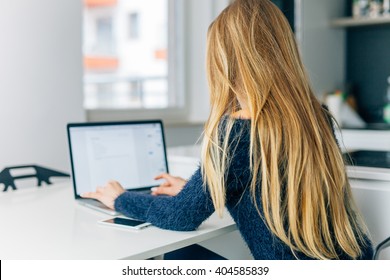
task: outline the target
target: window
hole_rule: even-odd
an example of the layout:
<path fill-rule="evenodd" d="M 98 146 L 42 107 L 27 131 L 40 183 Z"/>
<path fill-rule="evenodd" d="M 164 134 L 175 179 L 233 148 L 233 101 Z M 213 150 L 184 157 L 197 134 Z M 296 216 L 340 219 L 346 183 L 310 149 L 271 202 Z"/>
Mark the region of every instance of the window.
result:
<path fill-rule="evenodd" d="M 112 18 L 108 17 L 106 18 L 97 18 L 96 23 L 96 49 L 93 51 L 100 53 L 113 53 L 114 49 L 113 43 L 112 22 Z"/>
<path fill-rule="evenodd" d="M 130 13 L 129 16 L 129 38 L 132 39 L 138 39 L 139 37 L 139 14 L 137 13 Z"/>
<path fill-rule="evenodd" d="M 177 32 L 177 27 L 181 25 L 172 23 L 178 20 L 176 10 L 181 1 L 171 0 L 84 0 L 84 34 L 83 41 L 84 63 L 84 108 L 90 111 L 99 110 L 111 111 L 163 109 L 173 109 L 182 110 L 184 99 L 182 95 L 183 91 L 178 89 L 181 80 L 178 62 L 184 61 L 177 57 L 182 52 L 178 51 Z"/>

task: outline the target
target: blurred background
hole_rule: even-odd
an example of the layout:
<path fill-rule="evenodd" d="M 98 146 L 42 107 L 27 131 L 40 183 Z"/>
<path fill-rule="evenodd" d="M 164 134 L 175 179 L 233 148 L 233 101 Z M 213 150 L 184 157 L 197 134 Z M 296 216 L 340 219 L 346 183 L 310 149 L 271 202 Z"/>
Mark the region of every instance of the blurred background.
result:
<path fill-rule="evenodd" d="M 0 30 L 1 34 L 0 55 L 0 121 L 2 133 L 0 149 L 1 158 L 0 165 L 37 161 L 68 170 L 65 124 L 74 121 L 99 121 L 161 118 L 165 121 L 168 146 L 192 145 L 201 137 L 203 125 L 208 115 L 208 91 L 205 72 L 205 48 L 207 28 L 216 15 L 228 4 L 228 0 L 75 0 L 63 1 L 39 0 L 27 1 L 16 0 L 11 2 L 0 1 Z M 335 115 L 346 129 L 351 126 L 387 129 L 390 121 L 386 119 L 386 107 L 390 102 L 387 79 L 390 74 L 390 57 L 388 53 L 390 42 L 390 28 L 386 1 L 380 1 L 380 7 L 376 14 L 370 5 L 376 1 L 366 1 L 368 6 L 353 10 L 355 1 L 317 0 L 274 0 L 287 17 L 295 34 L 315 92 L 319 99 L 326 103 L 327 97 Z M 346 99 L 349 105 L 347 109 L 339 105 Z M 340 106 L 350 115 L 340 112 Z"/>
<path fill-rule="evenodd" d="M 38 164 L 67 172 L 70 171 L 66 132 L 66 124 L 70 122 L 155 119 L 164 120 L 167 145 L 171 151 L 198 144 L 201 139 L 203 127 L 209 113 L 209 100 L 205 69 L 205 50 L 207 29 L 212 20 L 229 4 L 228 0 L 15 0 L 0 2 L 0 170 L 13 165 Z M 382 152 L 367 159 L 364 164 L 380 161 L 380 170 L 349 173 L 355 196 L 377 243 L 390 234 L 390 225 L 386 216 L 390 209 L 390 151 L 390 0 L 273 0 L 275 4 L 284 12 L 295 34 L 302 58 L 318 99 L 329 107 L 340 127 L 337 132 L 343 151 L 360 149 Z"/>

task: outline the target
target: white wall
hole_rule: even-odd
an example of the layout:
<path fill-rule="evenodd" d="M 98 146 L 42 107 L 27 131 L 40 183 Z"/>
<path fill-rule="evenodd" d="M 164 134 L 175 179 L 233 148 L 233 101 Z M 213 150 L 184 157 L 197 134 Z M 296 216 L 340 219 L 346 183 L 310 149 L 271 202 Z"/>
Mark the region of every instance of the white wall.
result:
<path fill-rule="evenodd" d="M 177 125 L 167 124 L 165 130 L 167 146 L 169 147 L 201 144 L 201 137 L 203 130 L 203 124 L 208 118 L 210 108 L 209 103 L 209 96 L 206 73 L 206 45 L 207 31 L 210 24 L 214 19 L 228 4 L 229 0 L 220 0 L 216 1 L 202 0 L 185 0 L 185 24 L 187 32 L 185 32 L 185 67 L 186 93 L 188 113 L 187 120 L 189 124 L 181 124 Z"/>
<path fill-rule="evenodd" d="M 167 147 L 187 146 L 200 145 L 201 143 L 202 135 L 204 128 L 203 124 L 174 124 L 168 125 L 170 124 L 164 126 L 165 138 Z"/>
<path fill-rule="evenodd" d="M 317 96 L 321 98 L 323 93 L 337 89 L 344 85 L 345 78 L 345 30 L 341 29 L 334 29 L 330 27 L 330 20 L 335 18 L 344 16 L 345 0 L 296 0 L 296 30 L 297 36 L 301 49 L 303 60 L 309 74 L 312 84 Z"/>
<path fill-rule="evenodd" d="M 208 86 L 207 85 L 205 61 L 206 51 L 206 37 L 208 27 L 212 20 L 213 13 L 212 1 L 204 0 L 197 0 L 195 1 L 188 1 L 186 8 L 187 28 L 189 31 L 186 35 L 186 49 L 187 59 L 186 63 L 187 87 L 186 86 L 190 111 L 189 112 L 189 120 L 194 122 L 206 120 L 209 112 Z"/>
<path fill-rule="evenodd" d="M 82 66 L 81 43 L 81 16 L 82 0 L 17 0 L 7 1 L 0 1 L 0 123 L 0 171 L 6 166 L 35 163 L 69 172 L 67 140 L 66 135 L 66 122 L 85 120 L 82 108 Z"/>
<path fill-rule="evenodd" d="M 209 98 L 206 74 L 206 45 L 207 31 L 210 24 L 214 19 L 228 3 L 228 0 L 220 0 L 216 1 L 204 0 L 187 0 L 186 13 L 188 33 L 186 38 L 187 56 L 186 66 L 187 82 L 187 90 L 190 107 L 189 118 L 189 122 L 202 122 L 206 120 L 209 114 Z"/>

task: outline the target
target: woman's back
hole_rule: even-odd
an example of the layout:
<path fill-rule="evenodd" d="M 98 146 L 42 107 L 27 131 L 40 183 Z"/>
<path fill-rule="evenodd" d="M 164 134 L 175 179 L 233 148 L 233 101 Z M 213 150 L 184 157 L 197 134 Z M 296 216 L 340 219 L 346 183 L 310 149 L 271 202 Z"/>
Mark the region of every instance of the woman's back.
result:
<path fill-rule="evenodd" d="M 247 134 L 248 139 L 245 164 L 250 172 L 244 195 L 250 195 L 255 209 L 270 231 L 292 250 L 299 251 L 312 258 L 325 259 L 332 259 L 340 256 L 340 250 L 352 258 L 357 258 L 362 255 L 361 246 L 366 238 L 364 222 L 360 218 L 354 203 L 342 156 L 331 127 L 329 113 L 324 111 L 312 90 L 301 59 L 293 32 L 281 11 L 270 0 L 236 0 L 225 9 L 210 26 L 208 35 L 207 66 L 210 90 L 211 110 L 205 129 L 202 154 L 202 175 L 207 184 L 216 210 L 220 213 L 227 202 L 229 181 L 224 180 L 229 174 L 230 163 L 235 154 L 231 152 L 231 130 L 235 124 L 231 119 L 227 119 L 224 131 L 217 128 L 224 115 L 231 115 L 238 111 L 245 111 L 251 120 Z"/>
<path fill-rule="evenodd" d="M 252 198 L 250 191 L 251 174 L 249 157 L 250 137 L 250 120 L 240 119 L 236 119 L 232 128 L 231 134 L 230 151 L 231 163 L 228 169 L 228 175 L 226 181 L 227 188 L 226 197 L 226 205 L 238 228 L 251 251 L 255 259 L 274 259 L 278 260 L 287 259 L 312 259 L 299 252 L 294 254 L 289 247 L 285 244 L 272 233 L 267 226 L 264 220 L 260 217 Z M 373 254 L 370 242 L 367 238 L 367 244 L 362 249 L 363 254 L 360 259 L 371 259 Z M 339 259 L 351 259 L 346 254 L 339 251 Z M 261 197 L 259 196 L 256 201 L 261 212 L 262 210 Z"/>

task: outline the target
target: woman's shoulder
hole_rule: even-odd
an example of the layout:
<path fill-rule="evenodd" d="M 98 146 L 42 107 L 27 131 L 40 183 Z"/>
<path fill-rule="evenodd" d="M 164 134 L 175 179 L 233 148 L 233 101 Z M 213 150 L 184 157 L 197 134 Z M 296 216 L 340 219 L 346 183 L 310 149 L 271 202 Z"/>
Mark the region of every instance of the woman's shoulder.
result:
<path fill-rule="evenodd" d="M 229 116 L 234 119 L 241 120 L 245 120 L 250 121 L 251 117 L 250 112 L 247 110 L 240 110 L 235 112 L 234 112 L 231 114 Z"/>
<path fill-rule="evenodd" d="M 246 117 L 238 112 L 237 112 L 233 114 L 228 114 L 224 115 L 220 121 L 220 125 L 219 126 L 223 136 L 227 131 L 230 125 L 231 127 L 229 134 L 231 136 L 241 135 L 242 136 L 246 134 L 249 134 L 250 131 L 251 119 Z"/>

